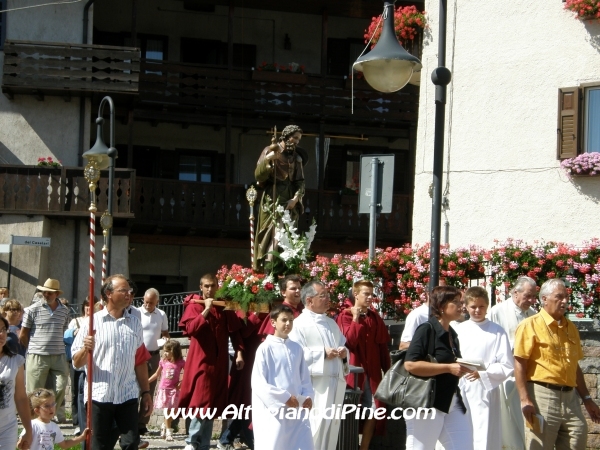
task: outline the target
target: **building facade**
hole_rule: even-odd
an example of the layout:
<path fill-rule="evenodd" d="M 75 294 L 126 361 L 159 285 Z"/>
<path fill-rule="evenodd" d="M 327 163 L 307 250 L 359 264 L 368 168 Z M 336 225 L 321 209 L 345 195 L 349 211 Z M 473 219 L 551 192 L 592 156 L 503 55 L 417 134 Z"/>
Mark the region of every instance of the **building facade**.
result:
<path fill-rule="evenodd" d="M 600 213 L 600 179 L 596 177 L 569 177 L 560 166 L 561 159 L 589 151 L 600 151 L 597 137 L 599 110 L 595 102 L 600 76 L 600 24 L 596 21 L 577 19 L 573 13 L 564 9 L 564 2 L 530 2 L 518 0 L 507 5 L 500 2 L 464 2 L 448 0 L 447 65 L 454 75 L 448 90 L 445 128 L 444 193 L 449 207 L 445 212 L 449 226 L 449 244 L 454 247 L 470 244 L 490 246 L 509 237 L 530 242 L 545 240 L 578 244 L 599 234 L 594 220 Z M 430 240 L 431 202 L 428 192 L 432 179 L 434 128 L 434 87 L 427 77 L 437 65 L 438 1 L 427 1 L 426 7 L 430 20 L 433 45 L 424 45 L 422 83 L 416 156 L 413 228 L 412 240 L 417 244 Z"/>
<path fill-rule="evenodd" d="M 116 168 L 111 272 L 128 274 L 142 289 L 151 285 L 166 293 L 197 289 L 198 277 L 225 264 L 250 264 L 249 206 L 245 198 L 260 151 L 270 143 L 273 130 L 294 122 L 305 130 L 301 145 L 307 152 L 305 212 L 300 221 L 300 230 L 306 229 L 314 219 L 318 225 L 313 250 L 318 253 L 355 252 L 368 246 L 368 219 L 357 214 L 357 184 L 361 154 L 396 154 L 393 213 L 379 216 L 378 245 L 399 245 L 411 241 L 416 130 L 419 100 L 419 86 L 410 86 L 395 94 L 381 95 L 357 79 L 351 92 L 351 64 L 364 48 L 363 34 L 372 17 L 382 12 L 380 3 L 310 0 L 298 4 L 269 1 L 149 0 L 103 0 L 10 11 L 27 3 L 8 0 L 3 18 L 2 91 L 0 102 L 0 244 L 9 242 L 11 234 L 52 237 L 51 248 L 13 246 L 11 286 L 15 297 L 27 304 L 38 282 L 48 277 L 61 279 L 67 299 L 82 299 L 87 291 L 89 256 L 89 192 L 83 176 L 83 154 L 96 140 L 95 120 L 101 99 L 109 94 L 116 104 L 115 145 L 119 152 Z M 99 216 L 107 206 L 107 180 L 104 173 L 97 190 Z M 35 168 L 39 157 L 50 157 L 63 163 L 60 169 Z M 96 279 L 100 279 L 101 227 L 96 225 Z M 0 284 L 6 284 L 8 254 L 0 254 Z M 273 63 L 302 70 L 297 72 L 258 70 Z M 104 139 L 108 143 L 108 108 L 104 109 Z M 420 55 L 421 38 L 409 50 Z"/>

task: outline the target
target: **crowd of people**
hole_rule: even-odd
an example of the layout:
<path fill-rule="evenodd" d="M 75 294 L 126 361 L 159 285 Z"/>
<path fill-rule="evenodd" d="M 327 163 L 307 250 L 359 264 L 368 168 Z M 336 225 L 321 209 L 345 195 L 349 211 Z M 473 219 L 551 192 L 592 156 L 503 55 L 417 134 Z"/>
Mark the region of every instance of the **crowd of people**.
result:
<path fill-rule="evenodd" d="M 364 412 L 385 406 L 373 397 L 383 376 L 391 366 L 388 329 L 373 305 L 374 284 L 364 280 L 355 282 L 351 294 L 335 317 L 330 317 L 330 297 L 325 284 L 312 279 L 304 284 L 296 274 L 279 280 L 283 302 L 268 313 L 230 311 L 215 303 L 217 277 L 208 273 L 200 279 L 200 292 L 186 297 L 179 326 L 191 343 L 185 360 L 179 341 L 169 338 L 167 316 L 157 306 L 160 294 L 154 289 L 146 290 L 142 307 L 132 307 L 134 284 L 123 275 L 111 275 L 101 286 L 101 301 L 84 302 L 80 317 L 72 320 L 60 299 L 60 282 L 49 278 L 38 290 L 42 296 L 26 308 L 8 298 L 1 304 L 0 339 L 0 448 L 40 449 L 65 448 L 84 442 L 89 432 L 85 411 L 88 400 L 92 404 L 91 448 L 112 450 L 118 441 L 123 450 L 147 447 L 141 438 L 154 408 L 196 411 L 189 424 L 185 450 L 209 450 L 214 420 L 235 406 L 238 412 L 222 433 L 217 445 L 222 450 L 232 449 L 237 437 L 250 449 L 333 450 L 337 447 L 342 407 L 347 386 L 360 393 L 361 450 L 368 450 L 374 434 L 383 434 L 389 419 Z M 589 394 L 579 363 L 583 356 L 578 330 L 565 316 L 569 296 L 562 280 L 550 279 L 539 288 L 531 277 L 521 277 L 512 288 L 511 297 L 491 308 L 486 289 L 474 286 L 463 292 L 452 286 L 436 286 L 429 294 L 426 303 L 408 314 L 399 349 L 406 350 L 404 366 L 412 375 L 436 378 L 435 415 L 406 418 L 406 449 L 519 449 L 586 449 L 588 428 L 581 401 L 592 421 L 600 424 L 600 410 Z M 80 428 L 73 439 L 65 439 L 55 422 L 65 421 L 60 412 L 69 375 L 73 386 L 73 421 Z M 173 440 L 173 414 L 161 425 L 161 438 Z M 94 362 L 92 378 L 87 377 L 88 357 Z M 24 427 L 20 438 L 17 434 L 17 412 Z M 363 369 L 357 376 L 349 372 L 352 365 Z M 93 314 L 94 333 L 89 332 L 89 314 Z M 539 313 L 531 307 L 539 297 Z M 86 387 L 91 379 L 91 399 Z"/>

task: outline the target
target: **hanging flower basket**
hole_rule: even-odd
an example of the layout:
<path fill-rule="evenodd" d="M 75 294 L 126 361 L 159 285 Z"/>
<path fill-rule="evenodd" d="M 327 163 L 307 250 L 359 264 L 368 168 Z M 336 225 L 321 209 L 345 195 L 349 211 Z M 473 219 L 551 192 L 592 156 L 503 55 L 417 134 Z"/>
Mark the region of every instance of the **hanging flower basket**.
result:
<path fill-rule="evenodd" d="M 398 7 L 394 12 L 394 29 L 399 40 L 405 48 L 406 44 L 414 40 L 419 34 L 419 32 L 427 26 L 427 20 L 425 15 L 425 11 L 420 11 L 414 6 Z M 380 21 L 381 15 L 373 18 L 369 26 L 364 35 L 366 44 L 371 40 L 371 49 L 375 46 L 381 36 L 382 27 L 378 25 Z"/>
<path fill-rule="evenodd" d="M 600 20 L 600 0 L 566 0 L 564 5 L 565 9 L 569 10 L 576 13 L 576 18 L 583 20 Z"/>

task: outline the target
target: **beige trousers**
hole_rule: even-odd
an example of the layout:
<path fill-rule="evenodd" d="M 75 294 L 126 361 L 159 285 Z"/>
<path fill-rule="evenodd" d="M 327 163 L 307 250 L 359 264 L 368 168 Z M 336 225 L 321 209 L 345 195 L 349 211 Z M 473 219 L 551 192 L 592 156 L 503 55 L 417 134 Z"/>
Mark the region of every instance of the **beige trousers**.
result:
<path fill-rule="evenodd" d="M 525 426 L 526 450 L 585 450 L 587 443 L 587 434 L 588 430 L 586 421 L 582 411 L 579 397 L 575 389 L 567 392 L 553 390 L 533 383 L 527 382 L 527 391 L 536 408 L 536 412 L 544 418 L 544 428 L 542 433 L 535 433 Z"/>
<path fill-rule="evenodd" d="M 55 394 L 55 400 L 57 404 L 57 408 L 56 413 L 59 420 L 64 421 L 66 417 L 59 417 L 64 414 L 64 406 L 61 412 L 60 407 L 64 401 L 65 393 L 69 378 L 69 370 L 65 353 L 58 355 L 46 355 L 28 354 L 26 360 L 26 390 L 29 393 L 39 388 L 47 388 L 53 390 Z"/>

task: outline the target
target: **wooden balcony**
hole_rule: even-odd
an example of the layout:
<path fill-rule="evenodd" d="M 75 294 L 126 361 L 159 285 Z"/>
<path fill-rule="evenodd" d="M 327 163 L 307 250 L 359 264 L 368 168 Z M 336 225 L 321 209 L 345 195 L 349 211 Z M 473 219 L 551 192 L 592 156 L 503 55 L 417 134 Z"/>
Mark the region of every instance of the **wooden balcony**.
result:
<path fill-rule="evenodd" d="M 339 77 L 325 77 L 318 75 L 255 71 L 189 64 L 175 62 L 141 61 L 139 106 L 157 105 L 155 116 L 148 112 L 136 111 L 137 117 L 153 120 L 167 120 L 164 110 L 169 108 L 184 107 L 193 108 L 195 114 L 186 114 L 186 121 L 203 120 L 200 116 L 222 117 L 226 113 L 242 117 L 249 123 L 256 117 L 299 118 L 302 122 L 323 120 L 329 123 L 358 123 L 382 126 L 416 122 L 418 110 L 418 87 L 409 86 L 394 94 L 383 94 L 375 91 L 362 80 L 354 82 L 354 112 L 352 112 L 352 93 L 350 80 L 345 80 Z"/>
<path fill-rule="evenodd" d="M 247 237 L 249 233 L 249 205 L 245 197 L 246 187 L 242 185 L 230 185 L 229 190 L 225 184 L 191 182 L 139 177 L 135 177 L 135 171 L 130 169 L 115 169 L 113 213 L 116 220 L 121 220 L 121 228 L 126 220 L 132 233 L 178 236 L 212 236 Z M 66 218 L 87 217 L 90 200 L 88 185 L 83 175 L 83 168 L 73 167 L 48 168 L 32 166 L 0 165 L 0 213 L 8 214 L 41 215 Z M 307 190 L 304 200 L 305 214 L 300 217 L 299 230 L 306 231 L 314 219 L 318 226 L 318 237 L 336 239 L 368 239 L 368 216 L 357 214 L 357 197 L 344 198 L 336 192 L 327 191 Z M 394 195 L 392 214 L 381 214 L 378 220 L 378 239 L 396 242 L 405 242 L 411 239 L 412 195 Z M 108 202 L 108 173 L 104 170 L 96 191 L 98 211 L 106 211 Z"/>
<path fill-rule="evenodd" d="M 73 167 L 47 168 L 34 166 L 0 165 L 0 213 L 5 214 L 15 214 L 40 215 L 70 217 L 85 216 L 89 215 L 90 198 L 88 184 L 83 175 L 83 168 Z M 115 218 L 133 218 L 133 206 L 131 194 L 134 189 L 135 171 L 130 169 L 115 169 L 113 212 Z M 103 171 L 96 192 L 98 211 L 106 211 L 108 203 L 108 172 Z"/>
<path fill-rule="evenodd" d="M 41 100 L 47 95 L 71 96 L 99 92 L 105 94 L 138 94 L 140 51 L 136 48 L 74 44 L 15 41 L 6 40 L 4 48 L 4 64 L 2 84 L 2 92 L 11 99 L 16 94 L 34 94 Z"/>
<path fill-rule="evenodd" d="M 247 236 L 249 232 L 249 218 L 250 208 L 245 196 L 246 187 L 242 185 L 231 185 L 228 192 L 225 184 L 190 182 L 137 177 L 134 202 L 135 208 L 134 232 L 139 233 L 156 233 L 180 235 L 209 234 L 217 235 L 225 233 L 229 236 Z M 325 191 L 320 195 L 318 190 L 307 190 L 304 200 L 305 214 L 300 217 L 299 230 L 306 231 L 314 219 L 318 225 L 317 234 L 318 238 L 351 239 L 368 239 L 369 216 L 357 214 L 357 202 L 345 202 L 337 192 Z M 378 220 L 378 239 L 396 242 L 405 242 L 410 241 L 412 213 L 412 195 L 394 195 L 392 214 L 381 214 Z"/>
<path fill-rule="evenodd" d="M 391 137 L 400 125 L 415 124 L 417 120 L 419 87 L 409 85 L 397 93 L 383 94 L 375 91 L 362 80 L 355 80 L 353 93 L 350 80 L 311 74 L 293 74 L 285 72 L 267 72 L 238 69 L 229 70 L 223 67 L 150 60 L 140 60 L 140 52 L 138 48 L 20 41 L 5 41 L 2 92 L 11 99 L 17 94 L 35 95 L 41 101 L 46 95 L 63 96 L 67 100 L 72 96 L 96 93 L 128 96 L 135 101 L 135 118 L 141 120 L 164 121 L 218 125 L 225 121 L 225 114 L 231 114 L 237 126 L 253 126 L 253 121 L 294 118 L 302 122 L 337 124 L 344 126 L 358 124 L 373 128 L 375 134 Z"/>

